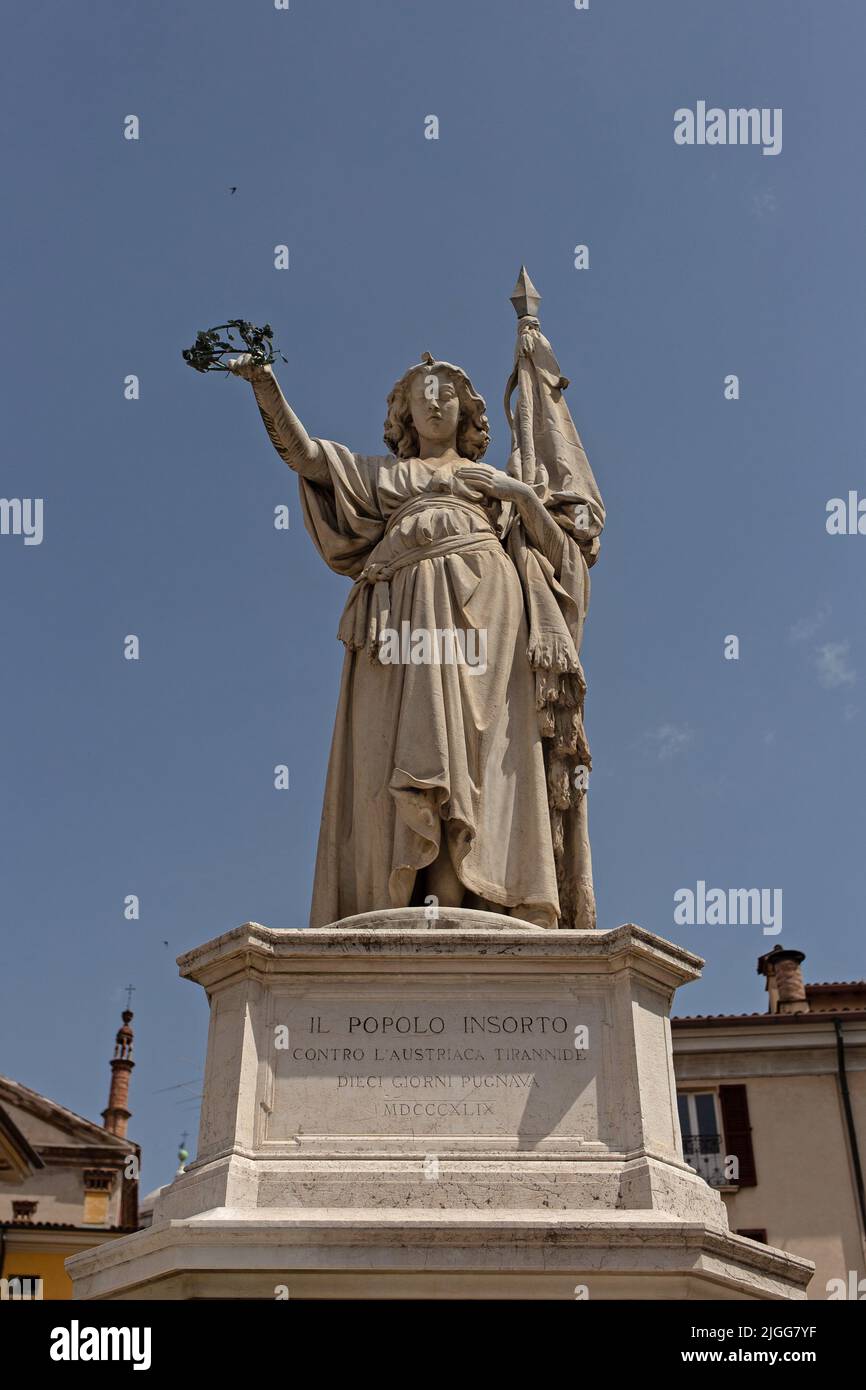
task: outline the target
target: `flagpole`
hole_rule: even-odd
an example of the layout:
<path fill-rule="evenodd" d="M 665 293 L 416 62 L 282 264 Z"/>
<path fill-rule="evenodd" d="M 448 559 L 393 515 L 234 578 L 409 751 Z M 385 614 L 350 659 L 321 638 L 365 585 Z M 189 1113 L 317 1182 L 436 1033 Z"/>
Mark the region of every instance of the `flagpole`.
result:
<path fill-rule="evenodd" d="M 534 331 L 541 329 L 537 314 L 541 297 L 529 276 L 525 266 L 521 265 L 514 290 L 510 297 L 518 319 L 517 339 L 514 366 L 506 387 L 504 406 L 511 434 L 512 451 L 508 467 L 508 472 L 533 486 L 538 479 L 534 441 L 532 375 L 529 359 L 534 345 Z M 511 411 L 511 397 L 516 386 L 518 393 L 516 416 Z"/>

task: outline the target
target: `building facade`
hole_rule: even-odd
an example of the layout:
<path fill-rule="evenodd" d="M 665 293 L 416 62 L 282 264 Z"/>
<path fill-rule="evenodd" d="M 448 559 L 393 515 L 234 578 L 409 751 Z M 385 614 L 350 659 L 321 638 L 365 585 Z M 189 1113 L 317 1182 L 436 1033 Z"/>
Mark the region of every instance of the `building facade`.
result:
<path fill-rule="evenodd" d="M 64 1268 L 66 1256 L 138 1229 L 139 1146 L 127 1138 L 129 1081 L 132 1068 L 132 1013 L 126 1010 L 112 1057 L 109 1100 L 100 1126 L 14 1080 L 0 1076 L 0 1299 L 22 1297 L 70 1299 L 73 1288 Z"/>
<path fill-rule="evenodd" d="M 673 1051 L 685 1158 L 724 1196 L 732 1230 L 815 1261 L 816 1271 L 809 1288 L 810 1299 L 866 1298 L 866 1204 L 862 1170 L 866 1155 L 866 981 L 805 984 L 802 972 L 803 953 L 776 947 L 757 962 L 769 996 L 767 1013 L 672 1018 Z"/>

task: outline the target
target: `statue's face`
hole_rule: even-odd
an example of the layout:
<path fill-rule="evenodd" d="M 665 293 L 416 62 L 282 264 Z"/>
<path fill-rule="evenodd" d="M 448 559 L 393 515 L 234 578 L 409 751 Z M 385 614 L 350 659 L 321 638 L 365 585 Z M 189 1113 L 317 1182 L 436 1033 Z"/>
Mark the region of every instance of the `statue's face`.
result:
<path fill-rule="evenodd" d="M 417 372 L 410 383 L 409 399 L 412 419 L 419 438 L 447 446 L 455 441 L 460 413 L 460 404 L 455 384 L 450 373 L 443 369 Z"/>

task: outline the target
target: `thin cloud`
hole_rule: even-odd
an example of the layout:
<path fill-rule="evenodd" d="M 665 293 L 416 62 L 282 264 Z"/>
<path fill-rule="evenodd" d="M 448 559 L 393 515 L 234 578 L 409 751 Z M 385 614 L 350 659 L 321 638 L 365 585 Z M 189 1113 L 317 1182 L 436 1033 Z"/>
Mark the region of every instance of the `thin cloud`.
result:
<path fill-rule="evenodd" d="M 830 606 L 825 604 L 812 615 L 801 618 L 790 627 L 789 634 L 792 641 L 804 641 L 814 636 L 825 623 L 831 612 Z"/>
<path fill-rule="evenodd" d="M 815 655 L 815 663 L 819 681 L 826 689 L 835 689 L 856 683 L 857 677 L 848 657 L 850 643 L 845 641 L 827 643 L 817 649 Z"/>
<path fill-rule="evenodd" d="M 667 723 L 649 732 L 646 737 L 648 742 L 655 752 L 660 761 L 665 761 L 684 751 L 692 743 L 694 736 L 692 729 L 685 725 L 678 725 Z"/>
<path fill-rule="evenodd" d="M 766 221 L 777 212 L 778 204 L 775 193 L 770 188 L 753 194 L 752 201 L 752 212 L 758 221 Z"/>

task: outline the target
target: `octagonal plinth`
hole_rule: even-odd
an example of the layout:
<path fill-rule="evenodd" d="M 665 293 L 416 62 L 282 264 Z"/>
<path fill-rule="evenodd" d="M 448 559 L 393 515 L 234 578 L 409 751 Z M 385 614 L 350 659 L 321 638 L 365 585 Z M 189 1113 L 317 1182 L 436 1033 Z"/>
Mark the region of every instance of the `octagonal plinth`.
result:
<path fill-rule="evenodd" d="M 432 922 L 423 908 L 368 913 L 324 928 L 276 931 L 249 923 L 180 958 L 181 973 L 206 988 L 212 1012 L 196 1162 L 159 1195 L 151 1229 L 74 1257 L 68 1264 L 78 1298 L 275 1296 L 277 1286 L 298 1297 L 574 1297 L 578 1285 L 591 1297 L 804 1298 L 810 1264 L 730 1233 L 722 1200 L 682 1159 L 668 1018 L 674 990 L 699 975 L 699 958 L 631 924 L 609 931 L 551 932 L 495 914 L 442 908 Z"/>

